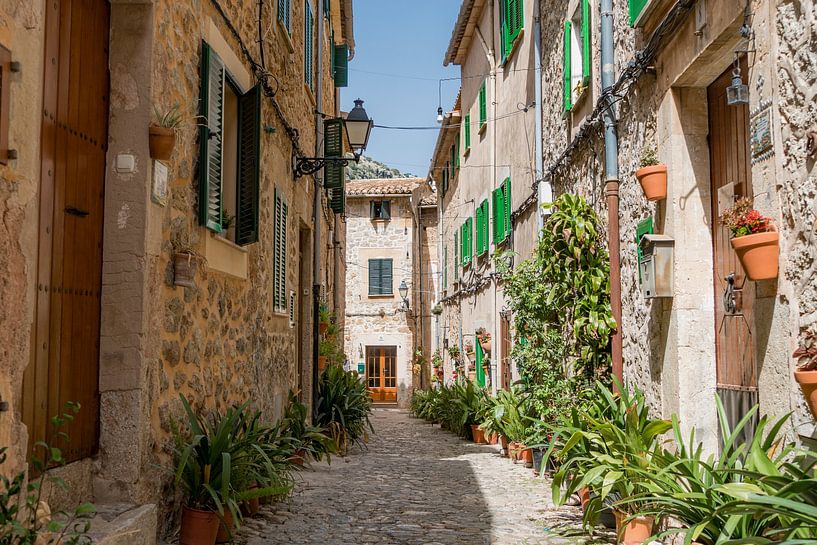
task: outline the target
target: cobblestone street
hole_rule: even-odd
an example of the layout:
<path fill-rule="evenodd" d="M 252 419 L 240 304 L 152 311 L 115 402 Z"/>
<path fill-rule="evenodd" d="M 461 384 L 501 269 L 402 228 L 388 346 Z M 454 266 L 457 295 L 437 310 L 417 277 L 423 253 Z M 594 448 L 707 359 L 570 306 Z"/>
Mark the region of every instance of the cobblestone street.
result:
<path fill-rule="evenodd" d="M 550 501 L 549 483 L 535 479 L 531 470 L 500 457 L 498 447 L 472 444 L 419 419 L 410 418 L 404 411 L 377 409 L 372 419 L 376 431 L 365 451 L 356 450 L 345 458 L 334 457 L 331 464 L 315 464 L 312 471 L 305 471 L 290 503 L 267 508 L 253 519 L 247 520 L 239 535 L 239 541 L 248 545 L 291 544 L 351 545 L 364 543 L 387 544 L 462 545 L 491 544 L 501 545 L 590 543 L 578 533 L 580 514 L 575 507 L 553 508 Z M 565 537 L 567 531 L 577 537 Z"/>

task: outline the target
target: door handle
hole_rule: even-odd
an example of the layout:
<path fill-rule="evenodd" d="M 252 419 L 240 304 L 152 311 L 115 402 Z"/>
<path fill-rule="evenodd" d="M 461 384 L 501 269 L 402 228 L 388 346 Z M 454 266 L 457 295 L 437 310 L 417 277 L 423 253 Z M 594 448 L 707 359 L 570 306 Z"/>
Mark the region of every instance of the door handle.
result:
<path fill-rule="evenodd" d="M 90 214 L 87 210 L 81 209 L 70 205 L 65 208 L 65 213 L 76 216 L 82 218 L 86 217 Z"/>
<path fill-rule="evenodd" d="M 725 279 L 727 283 L 723 296 L 724 311 L 728 314 L 735 314 L 737 311 L 737 299 L 735 291 L 735 273 L 731 272 Z"/>

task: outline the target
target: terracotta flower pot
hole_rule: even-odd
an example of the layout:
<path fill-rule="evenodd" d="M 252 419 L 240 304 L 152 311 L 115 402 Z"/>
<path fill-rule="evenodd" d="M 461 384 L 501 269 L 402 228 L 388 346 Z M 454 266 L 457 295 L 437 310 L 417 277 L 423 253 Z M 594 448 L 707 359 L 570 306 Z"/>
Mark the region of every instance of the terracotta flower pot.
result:
<path fill-rule="evenodd" d="M 220 521 L 215 541 L 215 543 L 226 543 L 232 541 L 232 531 L 235 525 L 231 511 L 225 507 L 223 520 Z"/>
<path fill-rule="evenodd" d="M 484 432 L 478 425 L 471 425 L 471 430 L 472 434 L 473 442 L 479 444 L 485 444 L 487 443 Z"/>
<path fill-rule="evenodd" d="M 181 526 L 179 541 L 180 545 L 214 545 L 220 522 L 218 513 L 210 511 L 204 511 L 187 507 L 183 507 L 182 513 Z"/>
<path fill-rule="evenodd" d="M 289 457 L 289 461 L 298 466 L 303 466 L 307 455 L 303 449 L 298 449 Z"/>
<path fill-rule="evenodd" d="M 499 443 L 499 438 L 497 434 L 493 432 L 488 438 L 488 443 L 492 445 L 495 445 Z"/>
<path fill-rule="evenodd" d="M 319 372 L 321 372 L 326 369 L 326 368 L 328 364 L 328 357 L 326 356 L 318 356 L 318 368 Z"/>
<path fill-rule="evenodd" d="M 188 252 L 179 252 L 174 254 L 174 285 L 185 287 L 195 288 L 195 272 L 198 261 L 198 257 Z"/>
<path fill-rule="evenodd" d="M 324 334 L 325 334 L 328 329 L 329 324 L 324 322 L 319 322 L 319 334 L 323 335 Z"/>
<path fill-rule="evenodd" d="M 664 200 L 667 195 L 667 169 L 666 165 L 660 164 L 659 165 L 649 166 L 638 169 L 635 174 L 639 181 L 646 198 L 650 201 Z"/>
<path fill-rule="evenodd" d="M 528 467 L 533 467 L 533 454 L 532 449 L 527 447 L 524 445 L 520 445 L 519 457 L 522 462 Z"/>
<path fill-rule="evenodd" d="M 504 435 L 500 435 L 499 439 L 500 441 L 501 448 L 503 452 L 503 456 L 508 457 L 510 456 L 508 439 Z"/>
<path fill-rule="evenodd" d="M 520 456 L 520 443 L 513 441 L 509 442 L 510 457 L 514 463 L 519 460 Z"/>
<path fill-rule="evenodd" d="M 778 278 L 779 234 L 776 230 L 768 232 L 758 233 L 732 238 L 730 242 L 738 257 L 749 279 L 754 281 Z"/>
<path fill-rule="evenodd" d="M 806 371 L 794 371 L 795 378 L 799 385 L 805 398 L 813 417 L 817 420 L 817 370 L 810 370 Z"/>
<path fill-rule="evenodd" d="M 492 346 L 490 338 L 486 340 L 480 341 L 480 344 L 484 352 L 488 353 L 492 352 L 491 351 Z"/>
<path fill-rule="evenodd" d="M 579 495 L 581 503 L 582 510 L 585 511 L 589 502 L 591 498 L 591 493 L 589 487 L 584 487 L 579 490 Z"/>
<path fill-rule="evenodd" d="M 167 161 L 170 159 L 176 143 L 176 132 L 173 128 L 168 128 L 151 125 L 149 128 L 149 147 L 150 157 L 155 160 Z"/>
<path fill-rule="evenodd" d="M 625 545 L 641 545 L 646 542 L 653 533 L 654 517 L 650 516 L 635 517 L 624 524 L 628 515 L 615 509 L 614 513 L 616 521 L 616 533 L 620 544 Z"/>

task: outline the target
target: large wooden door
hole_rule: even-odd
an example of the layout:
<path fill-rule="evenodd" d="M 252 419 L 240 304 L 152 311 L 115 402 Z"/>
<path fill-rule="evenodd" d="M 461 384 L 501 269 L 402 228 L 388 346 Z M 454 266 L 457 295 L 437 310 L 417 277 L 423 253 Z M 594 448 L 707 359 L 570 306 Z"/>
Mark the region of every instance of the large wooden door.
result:
<path fill-rule="evenodd" d="M 45 49 L 37 293 L 32 360 L 24 376 L 23 418 L 29 429 L 29 452 L 34 441 L 46 439 L 61 446 L 65 459 L 72 461 L 94 454 L 98 446 L 99 414 L 98 374 L 104 185 L 109 103 L 108 50 L 109 38 L 109 0 L 51 0 L 45 3 Z M 62 430 L 68 434 L 71 441 L 65 442 L 55 436 L 49 419 L 60 412 L 67 401 L 81 404 L 79 415 Z"/>
<path fill-rule="evenodd" d="M 754 285 L 747 277 L 730 244 L 730 232 L 718 220 L 719 215 L 739 197 L 752 197 L 748 109 L 747 105 L 731 106 L 726 103 L 726 88 L 732 83 L 731 67 L 708 88 L 709 134 L 711 170 L 712 228 L 714 272 L 717 377 L 718 389 L 729 416 L 730 424 L 734 425 L 757 400 L 757 372 L 755 360 L 753 308 L 754 304 Z M 741 73 L 747 74 L 745 57 Z"/>
<path fill-rule="evenodd" d="M 369 391 L 373 401 L 383 403 L 397 403 L 397 350 L 395 346 L 366 347 L 366 378 Z"/>

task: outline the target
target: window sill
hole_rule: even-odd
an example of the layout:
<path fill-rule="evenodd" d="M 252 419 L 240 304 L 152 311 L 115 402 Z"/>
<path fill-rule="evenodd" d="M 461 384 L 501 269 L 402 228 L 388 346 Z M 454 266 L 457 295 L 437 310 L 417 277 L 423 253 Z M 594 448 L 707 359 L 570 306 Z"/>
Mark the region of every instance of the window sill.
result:
<path fill-rule="evenodd" d="M 503 68 L 508 62 L 512 60 L 517 50 L 522 48 L 520 46 L 524 36 L 525 30 L 526 29 L 522 28 L 513 43 L 511 49 L 502 61 L 499 66 Z"/>
<path fill-rule="evenodd" d="M 477 133 L 481 135 L 484 134 L 487 128 L 487 121 L 486 120 L 479 128 Z"/>
<path fill-rule="evenodd" d="M 290 32 L 285 26 L 281 20 L 276 17 L 277 21 L 277 26 L 283 37 L 287 47 L 290 53 L 294 53 L 295 49 Z"/>
<path fill-rule="evenodd" d="M 216 271 L 244 280 L 248 279 L 248 250 L 208 230 L 205 236 L 205 245 L 204 254 L 207 261 L 207 268 Z"/>
<path fill-rule="evenodd" d="M 368 298 L 371 299 L 385 300 L 386 299 L 394 299 L 394 295 L 393 293 L 391 294 L 368 294 Z"/>

